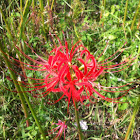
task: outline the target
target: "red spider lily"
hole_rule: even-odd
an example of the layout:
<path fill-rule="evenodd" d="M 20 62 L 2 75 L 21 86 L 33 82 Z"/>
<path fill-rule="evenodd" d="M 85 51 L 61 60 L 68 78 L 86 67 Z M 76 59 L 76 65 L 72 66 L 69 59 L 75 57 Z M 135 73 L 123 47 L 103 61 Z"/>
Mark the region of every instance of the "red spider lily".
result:
<path fill-rule="evenodd" d="M 64 133 L 64 140 L 65 140 L 65 131 L 67 128 L 67 124 L 66 126 L 65 122 L 63 122 L 60 120 L 58 120 L 58 123 L 53 123 L 54 126 L 54 124 L 58 126 L 57 127 L 53 129 L 52 129 L 51 133 L 48 134 L 50 135 L 54 133 L 58 130 L 58 131 L 57 135 L 53 138 L 53 140 L 60 139 L 60 136 L 61 138 L 63 131 Z"/>
<path fill-rule="evenodd" d="M 116 87 L 106 87 L 100 84 L 97 84 L 97 79 L 100 75 L 104 75 L 106 73 L 117 73 L 126 69 L 131 66 L 136 57 L 129 56 L 126 60 L 117 64 L 110 64 L 119 57 L 125 49 L 122 47 L 112 55 L 104 60 L 99 62 L 99 58 L 102 56 L 106 49 L 107 45 L 101 54 L 97 60 L 88 50 L 88 49 L 81 44 L 79 45 L 80 41 L 78 42 L 69 49 L 66 39 L 64 47 L 58 37 L 59 47 L 54 43 L 55 48 L 51 51 L 48 60 L 45 60 L 36 54 L 32 48 L 26 43 L 28 47 L 33 51 L 40 60 L 36 60 L 25 54 L 20 48 L 16 46 L 16 47 L 22 55 L 35 64 L 35 65 L 28 64 L 20 61 L 10 56 L 11 60 L 8 60 L 19 68 L 20 64 L 24 65 L 24 69 L 35 71 L 46 72 L 44 73 L 45 77 L 40 79 L 28 77 L 16 72 L 11 68 L 14 72 L 23 77 L 28 79 L 35 80 L 34 86 L 30 86 L 27 82 L 22 81 L 22 86 L 29 88 L 26 92 L 32 93 L 34 91 L 33 97 L 44 97 L 51 93 L 62 93 L 62 96 L 58 100 L 54 101 L 49 100 L 50 104 L 56 103 L 61 100 L 64 96 L 67 97 L 68 108 L 71 98 L 75 107 L 75 101 L 84 104 L 84 100 L 88 100 L 92 103 L 91 97 L 95 100 L 100 100 L 95 96 L 97 96 L 104 100 L 111 102 L 116 102 L 121 98 L 126 95 L 131 88 L 127 88 L 127 90 L 121 90 L 123 89 L 118 90 L 119 88 L 126 87 L 130 86 L 132 82 Z M 100 93 L 102 91 L 116 93 L 114 92 L 124 93 L 119 97 L 115 98 L 111 98 L 107 97 Z M 46 89 L 41 95 L 36 93 L 38 89 Z M 13 63 L 13 59 L 17 63 Z M 108 88 L 110 90 L 105 90 Z"/>

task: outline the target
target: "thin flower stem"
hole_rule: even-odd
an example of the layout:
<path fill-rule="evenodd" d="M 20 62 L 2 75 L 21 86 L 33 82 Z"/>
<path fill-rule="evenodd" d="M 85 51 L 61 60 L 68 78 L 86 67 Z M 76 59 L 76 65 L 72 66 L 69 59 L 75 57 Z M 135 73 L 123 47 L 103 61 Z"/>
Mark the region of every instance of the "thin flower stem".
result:
<path fill-rule="evenodd" d="M 41 13 L 41 17 L 42 21 L 43 31 L 45 39 L 46 41 L 47 39 L 45 33 L 47 32 L 45 30 L 44 17 L 43 13 L 44 9 L 43 4 L 43 0 L 39 0 L 39 4 Z"/>
<path fill-rule="evenodd" d="M 126 2 L 126 4 L 124 16 L 123 25 L 125 25 L 126 16 L 128 7 L 128 0 Z"/>
<path fill-rule="evenodd" d="M 14 41 L 14 39 L 10 30 L 10 28 L 7 22 L 3 12 L 1 8 L 0 7 L 0 12 L 2 15 L 2 17 L 5 23 L 7 31 L 9 34 L 11 39 Z"/>
<path fill-rule="evenodd" d="M 102 6 L 101 10 L 100 19 L 100 21 L 103 16 L 106 4 L 106 0 L 102 0 Z M 104 25 L 104 20 L 102 23 L 102 28 Z"/>
<path fill-rule="evenodd" d="M 4 52 L 1 41 L 0 43 L 0 49 L 5 59 L 6 64 L 10 72 L 11 78 L 13 79 L 14 83 L 14 84 L 19 95 L 19 97 L 21 101 L 22 106 L 24 111 L 25 118 L 28 118 L 28 113 L 27 106 L 26 106 L 24 97 L 22 93 L 21 92 L 20 87 L 15 80 L 16 80 L 16 76 L 14 72 L 10 69 L 11 67 L 11 65 L 9 61 L 8 60 L 7 54 L 6 56 L 3 52 Z M 9 26 L 3 13 L 1 8 L 0 7 L 0 11 L 2 15 L 4 21 L 6 25 L 7 30 L 8 34 L 9 32 L 10 38 L 13 42 L 15 41 L 14 37 L 13 37 Z M 19 53 L 17 50 L 18 49 L 15 49 L 18 55 L 20 61 L 21 61 Z M 29 125 L 29 120 L 26 120 L 26 124 L 28 128 Z M 21 66 L 24 72 L 24 69 L 21 63 Z"/>
<path fill-rule="evenodd" d="M 133 114 L 128 128 L 126 135 L 124 140 L 127 140 L 129 136 L 131 128 L 132 128 L 132 125 L 135 119 L 135 117 L 139 109 L 140 103 L 140 96 L 139 96 L 136 106 L 135 106 Z"/>
<path fill-rule="evenodd" d="M 79 136 L 79 140 L 83 140 L 83 138 L 80 125 L 79 118 L 79 113 L 77 109 L 77 103 L 74 98 L 75 110 L 75 114 L 76 120 L 78 131 Z M 71 78 L 73 79 L 75 77 L 73 76 L 72 75 L 74 75 L 74 71 L 73 73 L 72 69 L 70 69 L 71 75 Z"/>
<path fill-rule="evenodd" d="M 53 9 L 54 1 L 55 0 L 52 0 L 51 9 L 52 10 Z"/>
<path fill-rule="evenodd" d="M 7 31 L 10 36 L 9 38 L 14 42 L 15 42 L 15 41 L 14 37 L 13 37 L 9 26 L 3 13 L 1 8 L 0 7 L 0 11 L 2 15 L 2 17 L 6 25 Z M 21 61 L 20 55 L 18 50 L 17 52 L 17 50 L 14 45 L 15 50 L 16 50 L 19 60 Z M 23 71 L 24 73 L 24 68 L 22 64 L 21 65 Z M 13 46 L 11 44 L 12 48 L 13 48 Z M 8 59 L 7 58 L 7 60 L 8 60 Z"/>
<path fill-rule="evenodd" d="M 49 25 L 53 30 L 53 23 L 52 10 L 50 6 L 50 0 L 47 0 L 47 4 L 48 16 L 49 23 L 48 26 L 48 31 L 49 29 Z"/>
<path fill-rule="evenodd" d="M 22 6 L 22 0 L 20 0 L 20 8 L 21 12 L 23 7 Z"/>
<path fill-rule="evenodd" d="M 32 6 L 34 10 L 35 7 L 35 0 L 32 0 Z"/>
<path fill-rule="evenodd" d="M 133 29 L 133 27 L 137 16 L 139 12 L 140 4 L 140 0 L 139 1 L 139 3 L 137 7 L 136 12 L 133 19 L 131 26 L 131 32 Z"/>
<path fill-rule="evenodd" d="M 0 51 L 2 52 L 3 56 L 5 59 L 6 64 L 10 72 L 11 77 L 13 80 L 15 86 L 20 98 L 24 112 L 25 118 L 28 118 L 28 111 L 27 106 L 26 106 L 24 97 L 22 93 L 21 92 L 19 85 L 17 85 L 16 78 L 16 76 L 12 70 L 10 70 L 11 66 L 10 62 L 8 60 L 7 56 L 3 53 L 4 51 L 2 47 L 1 41 L 0 43 Z M 28 128 L 29 125 L 29 120 L 26 120 L 26 124 Z"/>
<path fill-rule="evenodd" d="M 77 102 L 75 101 L 74 100 L 75 104 L 75 114 L 76 120 L 78 131 L 79 136 L 79 140 L 83 140 L 83 136 L 81 130 L 79 119 L 79 113 L 77 109 Z"/>
<path fill-rule="evenodd" d="M 23 86 L 18 85 L 16 81 L 16 77 L 14 73 L 10 68 L 11 68 L 11 66 L 10 62 L 9 62 L 6 54 L 2 52 L 4 52 L 4 51 L 1 44 L 0 45 L 0 49 L 5 59 L 6 63 L 7 67 L 8 66 L 10 73 L 11 76 L 13 80 L 15 86 L 20 98 L 23 108 L 25 116 L 26 119 L 28 116 L 27 105 L 26 107 L 25 101 L 25 99 L 29 107 L 34 118 L 36 123 L 39 128 L 39 132 L 40 131 L 42 135 L 44 140 L 46 139 L 45 135 L 41 127 L 41 125 L 40 125 L 35 113 L 26 95 L 23 88 L 21 87 Z M 28 127 L 29 125 L 29 120 L 26 120 L 26 123 Z"/>
<path fill-rule="evenodd" d="M 77 32 L 77 30 L 75 24 L 74 25 L 74 30 L 76 35 L 78 39 L 80 38 Z"/>
<path fill-rule="evenodd" d="M 140 17 L 138 21 L 137 29 L 139 29 L 140 23 Z"/>
<path fill-rule="evenodd" d="M 41 124 L 40 124 L 36 114 L 33 108 L 32 107 L 30 102 L 22 86 L 20 86 L 21 90 L 23 93 L 25 99 L 28 105 L 33 116 L 38 127 L 40 132 L 42 135 L 44 140 L 46 140 L 46 137 L 44 132 L 41 126 Z M 19 84 L 20 85 L 21 85 L 20 81 Z"/>
<path fill-rule="evenodd" d="M 25 28 L 24 23 L 27 16 L 27 12 L 29 9 L 30 4 L 31 6 L 31 1 L 27 0 L 26 1 L 24 8 L 24 10 L 22 6 L 20 7 L 22 7 L 21 12 L 21 18 L 19 26 L 20 35 L 19 35 L 21 40 L 22 37 L 23 39 L 23 32 L 24 34 L 23 30 L 24 32 L 24 26 Z M 21 2 L 20 4 L 22 5 Z M 23 9 L 23 13 L 22 11 Z"/>
<path fill-rule="evenodd" d="M 139 64 L 138 63 L 140 51 L 140 44 L 138 47 L 138 54 L 137 52 L 138 55 L 135 60 L 135 64 L 134 64 L 132 69 L 135 70 L 135 69 L 139 69 Z M 135 73 L 134 72 L 134 74 L 135 74 Z"/>

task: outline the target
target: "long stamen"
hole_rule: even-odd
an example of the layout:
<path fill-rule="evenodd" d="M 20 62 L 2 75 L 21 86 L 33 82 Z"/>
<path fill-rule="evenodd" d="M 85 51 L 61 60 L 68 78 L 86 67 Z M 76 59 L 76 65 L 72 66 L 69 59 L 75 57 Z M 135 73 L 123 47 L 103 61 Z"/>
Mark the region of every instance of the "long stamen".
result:
<path fill-rule="evenodd" d="M 10 56 L 2 51 L 2 53 L 3 53 L 12 59 L 17 62 L 28 66 L 37 67 L 43 67 L 41 66 L 37 66 L 28 64 L 23 62 L 16 59 L 11 56 Z M 4 56 L 4 58 L 5 58 L 5 57 Z M 9 62 L 9 59 L 8 60 Z"/>
<path fill-rule="evenodd" d="M 125 65 L 129 65 L 128 64 L 133 62 L 136 58 L 132 58 L 134 59 L 131 59 L 127 61 L 125 61 L 121 64 L 124 64 L 119 66 L 118 64 L 118 67 L 113 67 L 113 65 L 108 68 L 103 68 L 106 69 L 117 69 L 121 67 L 124 67 Z"/>
<path fill-rule="evenodd" d="M 44 65 L 46 63 L 42 63 L 33 59 L 27 55 L 21 50 L 20 49 L 18 46 L 15 46 L 23 56 L 24 56 L 31 61 L 36 63 L 39 64 Z"/>
<path fill-rule="evenodd" d="M 108 68 L 118 66 L 128 62 L 133 59 L 135 58 L 133 58 L 129 59 L 131 56 L 130 56 L 125 59 L 128 61 L 124 61 L 117 64 L 107 66 L 103 66 L 106 70 L 107 68 L 105 67 L 110 67 Z M 127 60 L 128 58 L 129 60 Z"/>
<path fill-rule="evenodd" d="M 26 77 L 23 75 L 19 73 L 11 68 L 8 68 L 14 72 L 18 75 L 22 76 L 22 77 L 34 80 L 43 80 L 45 79 L 40 79 L 29 77 L 26 76 Z"/>
<path fill-rule="evenodd" d="M 28 70 L 41 71 L 45 71 L 49 69 L 44 68 L 46 69 L 36 69 L 30 68 L 24 65 L 24 68 Z M 10 60 L 8 58 L 8 61 L 12 63 L 14 65 L 21 68 L 21 66 L 14 63 Z M 42 67 L 43 67 L 43 66 L 42 65 Z"/>
<path fill-rule="evenodd" d="M 71 51 L 70 52 L 70 56 L 72 54 L 73 50 L 78 43 L 82 41 L 80 39 L 79 41 L 75 43 L 72 47 Z"/>
<path fill-rule="evenodd" d="M 85 47 L 81 44 L 82 45 L 77 46 L 73 52 L 71 53 L 70 54 L 70 58 L 72 59 L 76 51 L 81 47 L 86 48 L 84 49 L 88 49 Z"/>
<path fill-rule="evenodd" d="M 125 41 L 125 44 L 118 50 L 112 55 L 106 59 L 102 61 L 98 62 L 100 63 L 106 61 L 112 57 L 123 48 L 126 43 Z M 117 57 L 125 50 L 123 49 L 119 55 Z M 115 57 L 115 59 L 116 59 L 116 58 Z"/>
<path fill-rule="evenodd" d="M 36 94 L 32 96 L 36 97 L 36 98 L 41 98 L 47 96 L 50 92 L 47 91 L 47 90 L 44 92 L 40 94 Z M 47 94 L 45 94 L 46 92 Z M 48 92 L 48 93 L 47 92 Z M 45 95 L 44 94 L 45 94 Z"/>
<path fill-rule="evenodd" d="M 95 83 L 92 84 L 95 85 L 97 88 L 99 86 L 105 88 L 119 88 L 124 87 L 131 84 L 132 83 L 134 82 L 129 82 L 131 83 L 128 83 L 124 85 L 116 87 L 107 87 L 100 85 L 99 85 Z"/>
<path fill-rule="evenodd" d="M 54 44 L 55 50 L 57 47 L 57 45 L 56 45 L 51 33 L 50 31 L 49 33 Z"/>
<path fill-rule="evenodd" d="M 36 54 L 40 60 L 41 60 L 45 63 L 48 64 L 48 62 L 42 58 L 31 48 L 27 42 L 25 42 L 28 47 L 32 50 L 32 52 Z"/>
<path fill-rule="evenodd" d="M 48 102 L 46 103 L 52 105 L 58 102 L 64 97 L 65 93 L 59 98 L 59 99 L 54 101 L 50 99 L 49 100 L 53 103 Z"/>
<path fill-rule="evenodd" d="M 104 90 L 103 91 L 115 93 L 116 92 L 121 92 L 119 93 L 124 92 L 132 89 L 134 88 L 129 88 L 128 90 L 124 90 L 114 91 L 105 90 L 100 88 L 100 90 Z"/>
<path fill-rule="evenodd" d="M 40 87 L 40 88 L 32 90 L 28 90 L 24 91 L 25 92 L 27 92 L 31 93 L 32 91 L 36 91 L 44 88 L 42 87 Z M 10 90 L 5 87 L 5 89 L 11 92 L 22 93 L 24 93 L 22 92 L 23 91 L 19 92 L 15 90 Z"/>
<path fill-rule="evenodd" d="M 32 83 L 33 86 L 34 85 L 44 84 L 46 82 L 41 82 L 39 83 Z M 23 81 L 19 82 L 25 85 L 31 85 L 31 84 L 27 83 Z M 9 77 L 8 76 L 6 77 L 9 81 L 13 82 L 14 81 Z M 16 80 L 13 80 L 15 81 L 16 81 L 19 86 L 18 82 L 20 81 Z M 23 86 L 25 87 L 27 86 Z M 22 86 L 22 85 L 21 84 L 21 86 Z"/>
<path fill-rule="evenodd" d="M 107 61 L 107 60 L 115 55 L 115 52 L 113 55 L 102 61 L 100 61 L 98 65 L 101 66 L 109 63 L 113 61 L 117 58 L 119 57 L 117 56 L 120 56 L 123 51 L 121 51 L 116 57 L 109 61 L 104 63 L 100 63 L 106 61 Z M 116 51 L 116 53 L 117 53 L 117 52 Z"/>
<path fill-rule="evenodd" d="M 105 51 L 107 47 L 108 43 L 108 41 L 104 49 L 100 55 L 98 56 L 96 60 L 98 60 L 102 55 Z"/>
<path fill-rule="evenodd" d="M 119 72 L 126 69 L 127 68 L 131 66 L 132 66 L 132 62 L 130 65 L 124 68 L 117 71 L 105 72 L 106 73 L 114 73 Z"/>
<path fill-rule="evenodd" d="M 127 94 L 129 90 L 127 90 L 127 92 L 121 96 L 117 98 L 109 98 L 105 96 L 104 96 L 97 91 L 93 88 L 92 87 L 92 91 L 95 93 L 101 98 L 107 101 L 113 101 L 118 100 L 123 97 Z"/>
<path fill-rule="evenodd" d="M 128 61 L 124 61 L 119 63 L 119 64 L 115 64 L 117 65 L 121 65 L 123 63 L 125 63 L 134 58 L 128 59 L 132 56 L 130 54 L 130 56 L 126 58 L 126 60 L 129 59 Z M 103 63 L 99 66 L 108 67 L 110 66 L 102 66 L 109 63 L 113 61 L 114 60 L 116 59 L 112 59 L 112 60 L 105 63 Z M 115 66 L 114 64 L 113 66 Z"/>

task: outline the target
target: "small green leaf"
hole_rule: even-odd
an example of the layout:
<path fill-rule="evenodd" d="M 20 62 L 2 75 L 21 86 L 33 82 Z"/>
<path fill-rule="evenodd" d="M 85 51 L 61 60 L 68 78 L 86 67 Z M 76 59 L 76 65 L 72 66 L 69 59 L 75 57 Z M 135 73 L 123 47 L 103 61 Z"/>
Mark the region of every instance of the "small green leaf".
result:
<path fill-rule="evenodd" d="M 84 42 L 86 40 L 86 36 L 83 36 L 82 39 Z"/>
<path fill-rule="evenodd" d="M 115 11 L 115 5 L 112 5 L 111 8 L 111 13 L 112 15 Z"/>
<path fill-rule="evenodd" d="M 32 134 L 34 137 L 37 133 L 38 132 L 34 130 L 32 133 Z"/>
<path fill-rule="evenodd" d="M 120 110 L 124 110 L 128 108 L 128 103 L 124 103 L 118 107 Z"/>
<path fill-rule="evenodd" d="M 105 12 L 104 16 L 107 17 L 109 16 L 109 12 L 107 10 L 106 13 Z"/>
<path fill-rule="evenodd" d="M 108 36 L 109 40 L 113 40 L 116 39 L 116 36 L 112 35 L 110 35 Z"/>
<path fill-rule="evenodd" d="M 87 36 L 88 40 L 91 41 L 92 41 L 92 38 L 89 36 Z"/>
<path fill-rule="evenodd" d="M 32 77 L 33 75 L 33 73 L 28 73 L 27 75 L 28 77 Z"/>
<path fill-rule="evenodd" d="M 20 17 L 21 16 L 17 11 L 15 14 L 16 17 Z"/>

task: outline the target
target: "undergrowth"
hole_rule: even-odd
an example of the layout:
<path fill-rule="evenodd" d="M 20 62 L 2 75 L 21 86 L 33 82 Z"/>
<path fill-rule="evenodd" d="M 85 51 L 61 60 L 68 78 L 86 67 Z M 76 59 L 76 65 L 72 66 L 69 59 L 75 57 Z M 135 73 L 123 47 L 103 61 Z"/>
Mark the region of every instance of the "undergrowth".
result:
<path fill-rule="evenodd" d="M 139 14 L 140 1 L 136 0 L 125 2 L 127 1 L 104 0 L 100 1 L 94 0 L 85 1 L 75 0 L 74 1 L 68 0 L 49 0 L 45 1 L 39 0 L 40 1 L 30 0 L 23 1 L 9 0 L 1 0 L 0 5 L 0 44 L 4 51 L 14 58 L 19 58 L 25 63 L 30 63 L 28 59 L 18 53 L 14 46 L 16 45 L 27 55 L 37 60 L 36 56 L 26 44 L 25 41 L 31 46 L 38 55 L 47 60 L 50 54 L 49 52 L 53 49 L 53 41 L 49 33 L 50 31 L 57 45 L 58 43 L 55 33 L 63 42 L 61 43 L 64 44 L 64 35 L 67 41 L 69 49 L 80 39 L 82 43 L 96 59 L 104 49 L 108 41 L 108 46 L 99 61 L 101 61 L 107 58 L 111 55 L 127 42 L 126 44 L 125 51 L 117 58 L 116 63 L 123 61 L 130 55 L 137 57 L 130 67 L 120 73 L 112 74 L 108 73 L 100 76 L 99 82 L 105 86 L 110 86 L 114 84 L 120 85 L 120 82 L 133 82 L 134 89 L 128 92 L 128 94 L 121 99 L 122 103 L 116 103 L 104 101 L 102 100 L 88 107 L 78 104 L 79 115 L 82 120 L 87 122 L 88 129 L 82 131 L 86 140 L 107 140 L 109 139 L 114 140 L 118 139 L 121 140 L 125 138 L 127 131 L 129 132 L 127 138 L 131 140 L 138 140 L 140 137 L 139 131 L 140 123 L 140 117 L 138 111 L 139 104 L 140 76 L 139 64 L 140 44 L 140 35 L 139 31 L 140 27 L 140 12 Z M 40 133 L 38 126 L 34 120 L 31 110 L 27 109 L 29 114 L 27 118 L 24 117 L 24 113 L 19 95 L 14 91 L 15 87 L 13 82 L 9 81 L 7 77 L 10 77 L 10 71 L 5 63 L 5 60 L 0 51 L 0 107 L 1 105 L 0 114 L 0 139 L 43 139 Z M 52 124 L 57 122 L 59 120 L 67 120 L 66 139 L 69 140 L 74 140 L 78 139 L 75 123 L 76 123 L 72 103 L 70 103 L 69 113 L 67 113 L 67 104 L 64 99 L 53 105 L 47 104 L 48 98 L 54 100 L 59 98 L 59 95 L 54 96 L 50 93 L 49 97 L 39 98 L 34 98 L 31 93 L 27 93 L 27 96 L 46 136 L 46 139 L 53 139 L 53 136 L 49 136 L 48 132 L 53 129 Z M 26 76 L 35 78 L 44 77 L 40 72 L 34 72 L 29 70 L 25 70 Z M 130 131 L 127 130 L 133 114 L 135 119 L 132 122 Z M 23 69 L 14 66 L 16 71 L 20 73 Z M 102 92 L 103 94 L 112 98 L 111 94 Z M 32 85 L 33 83 L 28 78 L 28 82 Z M 27 128 L 27 119 L 29 121 L 29 125 Z M 44 92 L 41 90 L 37 91 L 37 93 Z M 24 106 L 28 106 L 27 101 Z M 132 113 L 136 109 L 136 113 Z M 61 138 L 63 140 L 63 134 Z"/>

